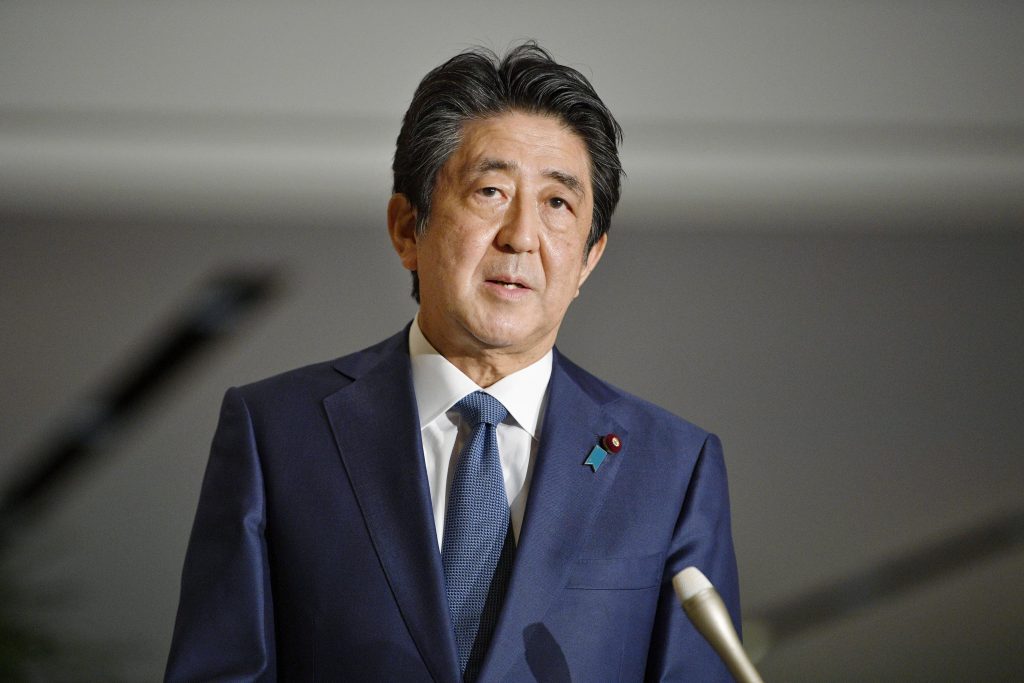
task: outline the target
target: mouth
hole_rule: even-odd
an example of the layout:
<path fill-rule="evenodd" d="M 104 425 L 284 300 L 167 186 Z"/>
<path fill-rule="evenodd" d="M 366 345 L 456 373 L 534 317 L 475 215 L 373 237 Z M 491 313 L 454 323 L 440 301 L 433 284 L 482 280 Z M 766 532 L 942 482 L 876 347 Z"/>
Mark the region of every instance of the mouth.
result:
<path fill-rule="evenodd" d="M 530 289 L 527 285 L 521 282 L 514 280 L 499 279 L 495 278 L 486 280 L 487 283 L 501 287 L 507 290 Z"/>

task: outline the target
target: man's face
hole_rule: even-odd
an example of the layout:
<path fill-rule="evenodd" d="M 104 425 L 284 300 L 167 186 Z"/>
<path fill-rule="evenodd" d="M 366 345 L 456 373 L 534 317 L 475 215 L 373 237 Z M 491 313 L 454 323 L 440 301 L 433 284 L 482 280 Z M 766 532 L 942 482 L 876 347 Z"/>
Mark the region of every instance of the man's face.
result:
<path fill-rule="evenodd" d="M 426 337 L 448 358 L 509 355 L 530 363 L 551 349 L 568 306 L 604 251 L 605 238 L 584 253 L 594 211 L 588 153 L 582 140 L 556 119 L 538 115 L 511 113 L 467 123 L 463 129 L 463 142 L 438 173 L 427 229 L 417 236 L 408 224 L 416 219 L 403 196 L 394 197 L 388 213 L 392 236 L 405 268 L 418 271 L 421 303 L 419 321 Z"/>

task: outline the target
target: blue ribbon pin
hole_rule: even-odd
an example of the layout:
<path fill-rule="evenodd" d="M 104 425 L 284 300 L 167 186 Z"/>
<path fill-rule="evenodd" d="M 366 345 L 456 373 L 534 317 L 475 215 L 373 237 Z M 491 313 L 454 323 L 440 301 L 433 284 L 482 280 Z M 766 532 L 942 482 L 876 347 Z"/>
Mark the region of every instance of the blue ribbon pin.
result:
<path fill-rule="evenodd" d="M 593 472 L 596 472 L 599 467 L 601 466 L 608 454 L 600 445 L 595 445 L 583 464 L 591 466 Z"/>

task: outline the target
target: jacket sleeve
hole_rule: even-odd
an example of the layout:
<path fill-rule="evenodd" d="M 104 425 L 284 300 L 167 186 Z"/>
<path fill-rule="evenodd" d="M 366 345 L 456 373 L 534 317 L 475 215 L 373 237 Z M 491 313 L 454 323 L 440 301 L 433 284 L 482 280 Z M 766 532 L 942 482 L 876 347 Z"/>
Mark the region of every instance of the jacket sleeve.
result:
<path fill-rule="evenodd" d="M 167 682 L 228 680 L 235 681 L 268 681 L 276 679 L 272 599 L 265 538 L 266 511 L 263 477 L 250 413 L 238 389 L 230 389 L 225 396 L 209 459 L 183 569 L 180 600 L 165 677 Z"/>
<path fill-rule="evenodd" d="M 690 623 L 676 597 L 671 582 L 672 576 L 688 566 L 695 566 L 708 577 L 722 597 L 739 632 L 740 620 L 738 578 L 732 540 L 726 475 L 720 440 L 714 435 L 709 435 L 705 441 L 697 460 L 674 532 L 672 545 L 667 556 L 648 657 L 645 679 L 649 681 L 733 681 L 731 676 L 715 652 Z"/>

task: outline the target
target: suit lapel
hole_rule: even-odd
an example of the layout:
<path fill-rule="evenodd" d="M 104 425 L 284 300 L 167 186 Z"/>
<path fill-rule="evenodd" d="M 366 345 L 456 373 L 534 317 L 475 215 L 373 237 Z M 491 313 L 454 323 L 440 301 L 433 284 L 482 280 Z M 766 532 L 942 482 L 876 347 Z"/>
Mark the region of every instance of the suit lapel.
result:
<path fill-rule="evenodd" d="M 384 344 L 379 356 L 369 352 L 341 360 L 336 368 L 356 380 L 323 401 L 340 453 L 380 562 L 407 626 L 432 676 L 439 681 L 459 680 L 460 676 L 444 590 L 444 580 L 433 522 L 405 335 L 401 333 Z"/>
<path fill-rule="evenodd" d="M 625 438 L 625 430 L 611 419 L 593 396 L 582 389 L 566 371 L 565 363 L 556 351 L 542 435 L 511 579 L 501 615 L 480 675 L 480 681 L 499 680 L 514 662 L 523 658 L 524 647 L 523 634 L 528 626 L 541 620 L 553 600 L 553 593 L 564 585 L 581 544 L 615 479 L 624 451 L 607 459 L 597 472 L 582 463 L 601 436 L 613 431 Z"/>

